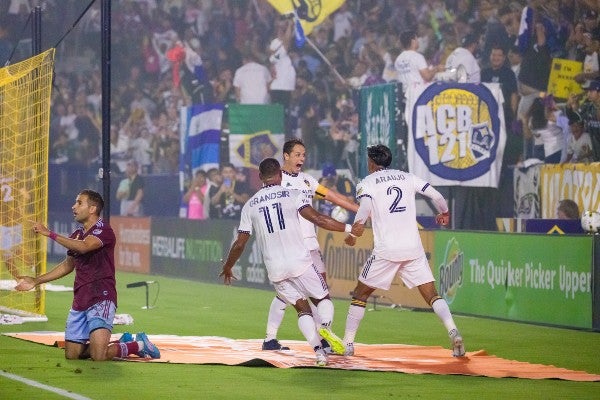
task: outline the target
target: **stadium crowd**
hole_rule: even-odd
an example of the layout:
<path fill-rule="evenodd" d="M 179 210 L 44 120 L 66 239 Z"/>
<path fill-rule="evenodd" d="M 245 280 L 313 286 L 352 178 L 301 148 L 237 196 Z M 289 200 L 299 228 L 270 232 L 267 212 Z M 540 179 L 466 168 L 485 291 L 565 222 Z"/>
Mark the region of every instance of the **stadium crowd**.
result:
<path fill-rule="evenodd" d="M 600 116 L 595 112 L 600 105 L 600 84 L 593 80 L 599 76 L 600 6 L 594 0 L 500 1 L 478 0 L 378 0 L 346 1 L 308 36 L 323 57 L 307 44 L 297 49 L 293 37 L 293 21 L 279 14 L 267 0 L 117 0 L 112 2 L 112 34 L 111 153 L 117 173 L 124 173 L 128 160 L 135 159 L 142 174 L 176 174 L 179 169 L 179 106 L 207 102 L 282 102 L 286 111 L 286 138 L 301 138 L 307 146 L 306 168 L 320 169 L 325 163 L 354 170 L 357 153 L 358 118 L 353 93 L 362 86 L 399 80 L 394 62 L 402 51 L 401 32 L 415 30 L 419 51 L 430 65 L 444 65 L 455 48 L 467 47 L 466 38 L 476 38 L 472 52 L 481 71 L 492 67 L 493 49 L 500 48 L 518 83 L 515 103 L 505 105 L 508 141 L 504 162 L 506 168 L 533 157 L 550 162 L 600 161 Z M 88 167 L 98 162 L 101 152 L 101 21 L 100 2 L 96 0 L 58 49 L 51 118 L 51 163 Z M 20 39 L 32 7 L 42 5 L 45 30 L 65 32 L 66 21 L 77 20 L 72 7 L 78 0 L 51 1 L 8 0 L 0 2 L 0 60 L 7 60 Z M 576 79 L 589 89 L 586 96 L 572 96 L 564 106 L 545 95 L 553 57 L 582 61 L 585 70 Z M 275 64 L 288 55 L 292 68 L 281 69 Z M 276 88 L 269 85 L 272 78 L 289 81 Z M 249 86 L 252 93 L 266 93 L 260 99 L 243 93 Z M 272 74 L 265 79 L 257 79 L 258 70 Z M 578 124 L 577 137 L 569 132 L 571 124 Z M 532 104 L 542 107 L 540 115 L 535 117 Z M 557 133 L 548 124 L 566 126 Z M 561 125 L 556 121 L 563 117 L 569 122 Z M 551 159 L 543 152 L 553 151 Z"/>

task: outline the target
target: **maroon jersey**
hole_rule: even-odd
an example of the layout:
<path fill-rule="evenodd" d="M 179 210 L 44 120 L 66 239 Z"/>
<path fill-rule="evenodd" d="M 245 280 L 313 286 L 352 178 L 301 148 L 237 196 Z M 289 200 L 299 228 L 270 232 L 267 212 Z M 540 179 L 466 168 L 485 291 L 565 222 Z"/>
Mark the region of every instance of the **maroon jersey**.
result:
<path fill-rule="evenodd" d="M 106 300 L 110 300 L 117 304 L 117 299 L 115 273 L 114 252 L 116 238 L 111 226 L 100 219 L 86 232 L 83 231 L 83 225 L 71 234 L 70 238 L 81 240 L 90 235 L 98 238 L 102 243 L 101 247 L 85 254 L 80 254 L 72 250 L 67 251 L 67 255 L 72 257 L 75 265 L 74 299 L 73 300 L 72 309 L 78 311 L 82 311 L 86 310 L 94 304 Z"/>

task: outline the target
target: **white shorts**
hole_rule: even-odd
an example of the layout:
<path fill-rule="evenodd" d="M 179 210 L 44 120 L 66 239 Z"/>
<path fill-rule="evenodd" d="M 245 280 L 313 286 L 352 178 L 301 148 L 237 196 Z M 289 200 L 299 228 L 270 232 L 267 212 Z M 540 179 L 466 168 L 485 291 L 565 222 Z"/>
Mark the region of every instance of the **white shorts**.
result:
<path fill-rule="evenodd" d="M 306 270 L 303 274 L 297 277 L 287 279 L 274 283 L 273 284 L 278 296 L 279 297 L 288 303 L 294 305 L 298 300 L 311 298 L 320 299 L 324 298 L 329 294 L 327 285 L 323 278 L 318 272 L 315 266 L 313 265 Z"/>
<path fill-rule="evenodd" d="M 0 226 L 0 251 L 6 251 L 10 250 L 14 247 L 22 244 L 23 240 L 23 230 L 22 225 L 9 226 L 11 227 L 4 226 Z"/>
<path fill-rule="evenodd" d="M 313 264 L 314 265 L 316 269 L 320 274 L 325 273 L 325 265 L 323 260 L 321 251 L 318 249 L 314 250 L 310 250 L 310 253 Z"/>
<path fill-rule="evenodd" d="M 409 289 L 426 283 L 435 281 L 427 260 L 425 255 L 417 259 L 398 262 L 382 259 L 373 255 L 367 259 L 359 276 L 358 280 L 371 288 L 389 290 L 392 282 L 397 273 L 404 283 Z"/>

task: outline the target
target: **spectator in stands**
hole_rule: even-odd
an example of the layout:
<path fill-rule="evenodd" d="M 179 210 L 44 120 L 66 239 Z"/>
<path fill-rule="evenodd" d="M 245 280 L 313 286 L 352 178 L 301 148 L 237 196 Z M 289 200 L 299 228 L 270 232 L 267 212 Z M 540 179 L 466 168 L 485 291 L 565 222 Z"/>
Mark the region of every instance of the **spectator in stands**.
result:
<path fill-rule="evenodd" d="M 217 79 L 212 81 L 213 89 L 213 97 L 215 102 L 220 103 L 234 103 L 237 101 L 234 87 L 233 86 L 233 73 L 230 67 L 225 66 L 222 70 L 219 71 Z"/>
<path fill-rule="evenodd" d="M 272 80 L 271 74 L 265 66 L 257 62 L 255 55 L 248 50 L 243 57 L 243 65 L 236 70 L 234 74 L 233 83 L 237 99 L 240 104 L 270 104 L 269 85 Z"/>
<path fill-rule="evenodd" d="M 570 199 L 564 199 L 559 201 L 557 208 L 556 213 L 558 219 L 580 219 L 580 214 L 578 206 L 576 202 Z"/>
<path fill-rule="evenodd" d="M 565 133 L 563 128 L 566 124 L 562 121 L 566 118 L 543 98 L 537 97 L 534 101 L 528 113 L 527 123 L 526 127 L 530 129 L 533 136 L 540 141 L 543 154 L 543 158 L 540 158 L 541 154 L 536 158 L 543 159 L 546 164 L 555 164 L 560 163 L 563 152 L 564 139 Z"/>
<path fill-rule="evenodd" d="M 143 208 L 144 186 L 144 180 L 139 174 L 139 166 L 136 160 L 132 159 L 128 161 L 126 171 L 126 177 L 122 179 L 117 190 L 116 198 L 121 201 L 120 210 L 120 215 L 125 216 L 134 216 L 138 217 L 144 215 Z"/>
<path fill-rule="evenodd" d="M 600 161 L 600 81 L 594 79 L 586 89 L 586 99 L 579 105 L 580 96 L 572 94 L 568 98 L 566 107 L 568 112 L 578 112 L 584 122 L 584 130 L 590 135 L 592 146 L 592 162 L 596 162 Z"/>
<path fill-rule="evenodd" d="M 445 64 L 446 70 L 458 69 L 461 65 L 464 67 L 466 74 L 466 82 L 471 83 L 481 83 L 481 69 L 475 55 L 479 46 L 480 35 L 476 33 L 470 33 L 461 39 L 461 46 L 455 49 L 448 57 Z"/>
<path fill-rule="evenodd" d="M 403 51 L 399 54 L 394 63 L 398 74 L 398 79 L 402 86 L 405 96 L 410 88 L 430 82 L 434 79 L 436 72 L 443 70 L 445 68 L 438 66 L 429 66 L 424 56 L 417 51 L 419 44 L 417 40 L 417 36 L 415 31 L 409 30 L 401 33 L 400 37 L 400 41 Z"/>
<path fill-rule="evenodd" d="M 183 198 L 183 202 L 187 204 L 188 208 L 187 217 L 191 219 L 203 220 L 208 218 L 208 203 L 207 199 L 209 186 L 207 179 L 207 174 L 203 169 L 198 169 L 195 174 L 193 180 L 190 184 L 188 189 Z"/>
<path fill-rule="evenodd" d="M 220 218 L 227 219 L 239 219 L 242 206 L 247 201 L 250 196 L 250 191 L 247 183 L 236 180 L 236 170 L 232 163 L 227 163 L 222 165 L 221 169 L 221 173 L 223 180 L 221 184 L 215 191 L 215 187 L 211 188 L 210 200 L 213 205 L 220 205 Z"/>
<path fill-rule="evenodd" d="M 585 55 L 583 61 L 583 71 L 576 75 L 572 78 L 584 88 L 588 87 L 591 81 L 600 77 L 600 60 L 598 52 L 599 48 L 599 41 L 592 38 L 591 34 L 587 32 L 583 34 L 584 38 L 584 48 L 583 48 Z"/>
<path fill-rule="evenodd" d="M 520 100 L 517 113 L 519 119 L 523 119 L 532 105 L 535 99 L 539 97 L 541 93 L 546 91 L 549 78 L 551 63 L 551 57 L 550 48 L 547 41 L 547 34 L 545 25 L 541 22 L 532 22 L 533 26 L 527 25 L 527 32 L 532 36 L 519 36 L 519 47 L 522 57 L 518 79 L 520 96 Z M 531 151 L 525 149 L 528 158 L 533 155 Z"/>
<path fill-rule="evenodd" d="M 291 136 L 290 106 L 292 94 L 295 88 L 296 82 L 296 70 L 288 53 L 293 35 L 293 20 L 288 19 L 283 22 L 285 25 L 281 27 L 277 37 L 272 40 L 269 46 L 270 58 L 269 56 L 271 74 L 273 79 L 270 83 L 270 94 L 272 103 L 282 104 L 284 111 L 284 127 L 286 136 Z"/>
<path fill-rule="evenodd" d="M 210 168 L 207 172 L 207 178 L 209 187 L 207 192 L 208 196 L 206 203 L 208 203 L 208 217 L 211 219 L 216 219 L 221 218 L 221 207 L 220 203 L 213 204 L 210 200 L 211 197 L 216 194 L 223 182 L 223 178 L 219 168 Z"/>
<path fill-rule="evenodd" d="M 296 79 L 296 92 L 298 108 L 298 127 L 300 131 L 300 138 L 303 141 L 307 151 L 306 168 L 315 168 L 318 164 L 319 154 L 319 120 L 320 122 L 319 114 L 320 104 L 315 89 L 311 83 L 312 79 L 306 70 L 304 73 L 298 73 Z"/>
<path fill-rule="evenodd" d="M 522 60 L 522 58 L 517 46 L 514 46 L 514 45 L 509 48 L 507 57 L 509 61 L 510 66 L 516 77 L 518 78 L 520 72 L 520 68 Z M 520 94 L 519 96 L 519 101 L 520 99 Z"/>
<path fill-rule="evenodd" d="M 592 142 L 589 133 L 584 131 L 584 122 L 579 113 L 567 109 L 567 115 L 569 119 L 569 126 L 571 133 L 567 146 L 567 154 L 565 162 L 570 163 L 588 163 L 592 161 Z"/>
<path fill-rule="evenodd" d="M 507 128 L 511 125 L 517 111 L 518 103 L 518 92 L 516 76 L 507 62 L 507 56 L 506 49 L 498 44 L 491 46 L 489 63 L 490 67 L 484 68 L 481 72 L 481 82 L 488 82 L 499 83 L 504 97 L 504 115 Z"/>
<path fill-rule="evenodd" d="M 518 106 L 518 92 L 516 76 L 510 67 L 507 62 L 506 51 L 501 45 L 495 45 L 491 47 L 489 67 L 482 69 L 481 74 L 481 78 L 482 82 L 498 83 L 504 97 L 503 107 L 505 124 L 507 136 L 502 162 L 502 166 L 498 189 L 503 193 L 511 193 L 514 187 L 513 180 L 513 176 L 511 168 L 521 160 L 523 152 L 523 141 L 521 136 L 514 133 L 512 129 L 514 117 Z M 498 197 L 496 215 L 505 215 L 510 216 L 514 207 L 514 201 L 511 196 Z"/>
<path fill-rule="evenodd" d="M 600 25 L 598 19 L 598 14 L 596 10 L 590 9 L 584 12 L 583 17 L 583 23 L 585 31 L 586 32 L 590 33 L 593 38 L 596 39 L 600 38 Z"/>
<path fill-rule="evenodd" d="M 585 57 L 585 48 L 586 34 L 585 27 L 583 22 L 580 22 L 575 25 L 570 34 L 567 40 L 565 47 L 566 52 L 569 59 L 582 62 Z M 592 35 L 587 32 L 590 39 Z"/>

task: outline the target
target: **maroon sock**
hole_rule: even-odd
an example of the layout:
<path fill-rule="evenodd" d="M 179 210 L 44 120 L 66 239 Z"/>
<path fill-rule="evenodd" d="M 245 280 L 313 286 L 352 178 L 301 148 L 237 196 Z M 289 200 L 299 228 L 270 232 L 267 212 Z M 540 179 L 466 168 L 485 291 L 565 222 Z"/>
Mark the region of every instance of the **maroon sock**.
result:
<path fill-rule="evenodd" d="M 135 341 L 131 341 L 133 342 L 123 343 L 119 343 L 120 349 L 120 358 L 124 358 L 132 354 L 137 354 L 139 351 L 139 346 L 137 342 Z"/>

